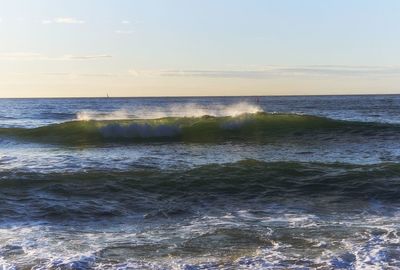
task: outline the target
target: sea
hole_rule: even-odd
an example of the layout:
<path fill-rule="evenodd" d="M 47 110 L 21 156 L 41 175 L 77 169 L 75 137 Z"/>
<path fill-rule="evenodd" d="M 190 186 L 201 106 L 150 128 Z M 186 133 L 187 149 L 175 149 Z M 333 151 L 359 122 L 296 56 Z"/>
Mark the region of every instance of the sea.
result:
<path fill-rule="evenodd" d="M 400 95 L 366 95 L 360 96 L 208 97 L 32 99 L 0 99 L 0 269 L 161 269 L 165 270 L 242 269 L 400 269 Z"/>

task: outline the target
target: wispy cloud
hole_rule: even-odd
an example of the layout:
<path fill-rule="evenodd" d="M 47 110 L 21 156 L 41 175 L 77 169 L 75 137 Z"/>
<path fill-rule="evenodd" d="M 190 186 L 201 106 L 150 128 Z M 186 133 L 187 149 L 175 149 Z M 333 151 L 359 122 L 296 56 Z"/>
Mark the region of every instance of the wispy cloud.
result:
<path fill-rule="evenodd" d="M 57 23 L 66 24 L 82 24 L 86 22 L 84 21 L 76 18 L 70 17 L 58 17 L 53 20 Z"/>
<path fill-rule="evenodd" d="M 128 74 L 132 76 L 138 77 L 141 76 L 150 77 L 159 76 L 163 76 L 164 71 L 162 70 L 146 70 L 130 69 L 129 71 L 128 69 Z"/>
<path fill-rule="evenodd" d="M 66 72 L 43 72 L 41 73 L 36 73 L 35 75 L 53 76 L 60 77 L 117 77 L 120 75 L 116 73 L 84 73 Z"/>
<path fill-rule="evenodd" d="M 257 79 L 283 77 L 322 77 L 326 76 L 353 77 L 378 76 L 400 76 L 400 66 L 370 66 L 322 65 L 316 65 L 314 66 L 269 66 L 256 68 L 217 70 L 184 70 L 186 69 L 180 70 L 129 70 L 128 72 L 133 76 L 154 76 L 177 77 L 197 77 L 220 78 L 250 78 Z"/>
<path fill-rule="evenodd" d="M 142 24 L 142 21 L 134 20 L 133 21 L 129 20 L 121 20 L 120 23 L 122 24 L 120 28 L 114 31 L 117 34 L 123 35 L 127 35 L 131 34 L 136 33 L 137 27 L 140 24 Z"/>
<path fill-rule="evenodd" d="M 63 58 L 71 60 L 92 60 L 97 59 L 112 58 L 112 56 L 107 54 L 99 54 L 95 55 L 67 55 L 63 56 Z"/>
<path fill-rule="evenodd" d="M 44 24 L 49 24 L 53 23 L 53 21 L 48 19 L 45 19 L 41 21 L 43 25 Z"/>
<path fill-rule="evenodd" d="M 86 22 L 83 20 L 72 17 L 55 17 L 57 18 L 49 19 L 44 19 L 42 20 L 42 24 L 50 24 L 54 23 L 61 24 L 83 24 Z"/>
<path fill-rule="evenodd" d="M 118 34 L 125 35 L 123 34 L 127 35 L 132 34 L 136 31 L 132 30 L 116 30 L 115 33 Z"/>
<path fill-rule="evenodd" d="M 99 54 L 77 55 L 70 55 L 54 56 L 50 56 L 39 53 L 29 52 L 10 52 L 6 53 L 0 53 L 0 60 L 23 61 L 48 61 L 53 60 L 57 61 L 82 60 L 90 60 L 103 59 L 112 58 L 112 56 L 107 54 Z"/>

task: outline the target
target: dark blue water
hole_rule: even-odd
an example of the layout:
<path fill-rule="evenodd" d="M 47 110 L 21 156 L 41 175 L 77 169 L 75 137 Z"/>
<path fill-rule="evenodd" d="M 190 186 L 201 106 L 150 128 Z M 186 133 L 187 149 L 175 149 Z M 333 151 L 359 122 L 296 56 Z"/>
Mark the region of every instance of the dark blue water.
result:
<path fill-rule="evenodd" d="M 5 269 L 395 269 L 400 268 L 399 213 L 400 191 L 400 96 L 379 96 L 249 97 L 177 98 L 45 99 L 2 99 L 0 103 L 0 264 Z"/>

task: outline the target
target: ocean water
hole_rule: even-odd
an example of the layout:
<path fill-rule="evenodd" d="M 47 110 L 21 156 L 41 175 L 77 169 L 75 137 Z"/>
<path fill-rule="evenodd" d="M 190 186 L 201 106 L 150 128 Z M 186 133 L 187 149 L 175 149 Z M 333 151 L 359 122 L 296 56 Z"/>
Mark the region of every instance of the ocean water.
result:
<path fill-rule="evenodd" d="M 61 99 L 0 99 L 0 269 L 319 269 L 400 269 L 400 96 L 376 96 L 250 97 Z"/>

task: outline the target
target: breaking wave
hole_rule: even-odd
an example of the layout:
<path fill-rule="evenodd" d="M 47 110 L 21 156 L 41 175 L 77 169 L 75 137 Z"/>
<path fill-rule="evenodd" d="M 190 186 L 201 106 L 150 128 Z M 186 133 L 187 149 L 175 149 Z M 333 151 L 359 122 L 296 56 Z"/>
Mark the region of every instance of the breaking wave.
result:
<path fill-rule="evenodd" d="M 358 122 L 335 120 L 323 117 L 293 114 L 273 114 L 261 112 L 262 113 L 248 113 L 235 116 L 211 116 L 207 115 L 200 117 L 170 117 L 151 119 L 107 120 L 73 121 L 50 125 L 37 128 L 0 128 L 0 136 L 50 143 L 79 144 L 96 144 L 106 142 L 120 142 L 161 141 L 204 142 L 215 142 L 239 140 L 265 142 L 291 137 L 302 138 L 309 140 L 313 136 L 338 137 L 367 136 L 397 136 L 400 132 L 400 125 Z"/>
<path fill-rule="evenodd" d="M 77 114 L 76 120 L 80 121 L 99 120 L 115 120 L 138 119 L 151 119 L 171 117 L 200 117 L 205 115 L 218 117 L 229 116 L 237 116 L 242 114 L 264 112 L 260 106 L 244 102 L 228 105 L 217 104 L 209 105 L 202 105 L 194 103 L 178 104 L 174 104 L 166 106 L 139 106 L 134 109 L 122 109 L 111 112 L 105 112 L 89 110 L 80 111 Z"/>

